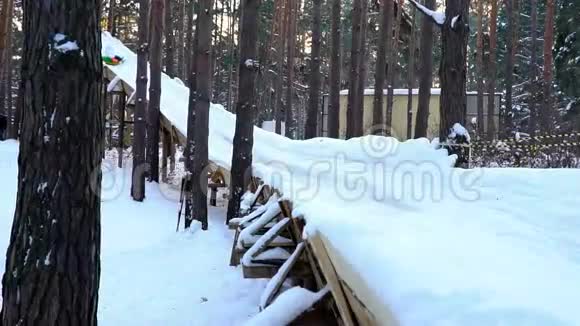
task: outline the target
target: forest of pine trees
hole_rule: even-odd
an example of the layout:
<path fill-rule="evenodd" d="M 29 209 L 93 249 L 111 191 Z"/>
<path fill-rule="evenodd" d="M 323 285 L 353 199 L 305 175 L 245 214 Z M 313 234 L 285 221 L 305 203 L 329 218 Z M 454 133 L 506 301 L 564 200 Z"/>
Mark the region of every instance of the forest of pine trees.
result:
<path fill-rule="evenodd" d="M 322 1 L 284 1 L 264 0 L 259 9 L 258 58 L 260 65 L 258 73 L 255 124 L 260 125 L 263 120 L 275 120 L 279 130 L 281 121 L 287 120 L 287 136 L 301 139 L 320 135 L 320 115 L 323 99 L 330 108 L 326 130 L 330 136 L 334 134 L 337 89 L 353 89 L 351 97 L 357 94 L 354 84 L 360 82 L 357 88 L 407 88 L 411 82 L 419 89 L 419 109 L 416 117 L 409 117 L 416 122 L 414 137 L 425 136 L 428 96 L 424 89 L 443 85 L 438 73 L 442 56 L 440 44 L 444 30 L 434 29 L 432 22 L 421 14 L 415 15 L 411 25 L 411 15 L 397 16 L 398 1 L 392 1 L 393 8 L 385 7 L 383 1 L 334 0 Z M 471 0 L 469 4 L 469 34 L 466 58 L 466 90 L 502 93 L 502 120 L 496 128 L 499 137 L 509 137 L 513 132 L 546 133 L 554 130 L 567 131 L 576 129 L 578 87 L 574 87 L 578 69 L 578 51 L 574 11 L 579 1 L 521 1 Z M 160 66 L 163 71 L 184 81 L 190 80 L 190 56 L 194 51 L 194 33 L 196 25 L 195 1 L 179 0 L 166 0 L 162 3 L 151 2 L 152 13 L 163 4 L 163 18 L 153 14 L 147 23 L 150 51 L 161 51 Z M 211 5 L 211 92 L 213 101 L 233 111 L 238 94 L 237 83 L 240 33 L 238 26 L 241 12 L 238 0 L 214 0 Z M 0 14 L 17 19 L 2 19 L 0 30 L 0 112 L 11 121 L 19 121 L 18 99 L 19 71 L 23 37 L 21 25 L 15 22 L 22 17 L 22 2 L 18 0 L 3 0 Z M 102 2 L 101 26 L 136 51 L 139 47 L 139 0 L 112 0 Z M 445 8 L 443 1 L 425 0 L 422 4 L 435 10 Z M 414 51 L 410 51 L 409 29 L 412 24 L 417 32 Z M 387 117 L 375 116 L 375 124 L 389 124 L 390 116 L 387 108 Z M 385 101 L 389 109 L 391 96 L 384 98 L 376 96 L 375 109 Z M 16 123 L 9 123 L 7 134 L 14 138 L 17 132 Z M 353 69 L 352 54 L 365 64 L 359 69 Z M 356 23 L 362 4 L 365 8 L 365 22 Z M 412 6 L 410 1 L 401 1 L 404 11 L 409 14 Z M 400 42 L 392 41 L 398 30 L 395 26 L 401 21 Z M 355 135 L 362 133 L 356 122 L 349 130 Z M 407 74 L 411 60 L 415 63 L 414 73 Z M 478 103 L 478 111 L 487 112 L 490 108 Z M 158 21 L 165 22 L 160 35 L 157 29 Z M 352 123 L 358 119 L 355 111 L 353 117 L 348 123 Z M 353 47 L 353 41 L 360 41 L 359 45 Z M 353 15 L 337 14 L 351 11 Z M 148 178 L 157 179 L 155 173 Z"/>

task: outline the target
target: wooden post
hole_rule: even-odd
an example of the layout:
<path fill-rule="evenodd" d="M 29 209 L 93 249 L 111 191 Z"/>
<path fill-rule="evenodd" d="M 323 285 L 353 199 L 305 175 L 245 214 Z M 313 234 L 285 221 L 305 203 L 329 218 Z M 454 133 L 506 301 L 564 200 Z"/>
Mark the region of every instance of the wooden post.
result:
<path fill-rule="evenodd" d="M 172 127 L 172 129 L 170 133 L 170 140 L 169 138 L 170 144 L 170 150 L 169 165 L 169 169 L 171 175 L 175 172 L 176 162 L 176 144 L 174 140 L 176 137 L 176 132 L 174 127 Z"/>
<path fill-rule="evenodd" d="M 161 161 L 161 178 L 163 182 L 167 182 L 168 172 L 168 159 L 171 155 L 172 150 L 171 149 L 171 132 L 166 128 L 162 126 L 161 134 L 162 132 L 162 152 L 163 150 Z"/>
<path fill-rule="evenodd" d="M 108 80 L 104 78 L 102 88 L 102 98 L 101 105 L 102 121 L 104 130 L 106 130 L 107 126 L 107 116 L 106 118 L 107 112 L 107 108 L 109 101 L 110 94 L 108 94 L 107 89 Z M 105 148 L 103 145 L 102 158 L 105 158 Z"/>
<path fill-rule="evenodd" d="M 214 186 L 210 188 L 211 193 L 210 194 L 210 205 L 214 207 L 218 206 L 217 205 L 217 187 Z"/>
<path fill-rule="evenodd" d="M 109 93 L 107 97 L 108 101 L 107 106 L 107 110 L 109 114 L 108 121 L 108 138 L 107 136 L 108 142 L 108 149 L 111 150 L 113 146 L 112 143 L 112 127 L 113 115 L 114 111 L 113 109 L 115 101 L 115 94 L 113 93 Z"/>
<path fill-rule="evenodd" d="M 116 105 L 117 105 L 117 110 L 119 126 L 118 135 L 118 167 L 121 168 L 123 167 L 123 160 L 124 140 L 125 118 L 125 113 L 126 97 L 124 92 L 121 91 L 116 93 L 118 97 Z"/>

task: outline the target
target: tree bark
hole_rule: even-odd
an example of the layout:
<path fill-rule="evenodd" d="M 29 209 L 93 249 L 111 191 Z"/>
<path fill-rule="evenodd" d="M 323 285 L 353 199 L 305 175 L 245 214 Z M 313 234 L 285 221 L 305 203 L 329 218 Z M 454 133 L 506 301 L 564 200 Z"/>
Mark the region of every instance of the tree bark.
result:
<path fill-rule="evenodd" d="M 395 134 L 393 135 L 392 124 L 392 118 L 394 102 L 395 72 L 396 74 L 399 36 L 402 13 L 402 1 L 398 0 L 397 7 L 396 20 L 394 24 L 394 36 L 391 36 L 391 48 L 388 53 L 388 61 L 387 80 L 388 86 L 387 103 L 385 123 L 386 125 L 385 131 L 387 135 L 395 136 L 399 133 L 395 130 Z"/>
<path fill-rule="evenodd" d="M 0 63 L 4 64 L 6 57 L 6 53 L 10 45 L 9 36 L 8 38 L 9 30 L 12 25 L 12 20 L 11 18 L 13 10 L 13 0 L 2 0 L 2 9 L 0 12 Z M 3 67 L 0 67 L 0 70 L 3 70 Z"/>
<path fill-rule="evenodd" d="M 320 87 L 320 68 L 321 62 L 320 58 L 321 44 L 321 14 L 322 0 L 313 0 L 313 11 L 312 34 L 312 43 L 310 69 L 310 79 L 309 100 L 305 132 L 305 138 L 308 139 L 313 138 L 317 136 L 317 131 L 318 111 Z"/>
<path fill-rule="evenodd" d="M 140 0 L 139 13 L 139 27 L 138 25 L 139 43 L 137 54 L 136 101 L 134 112 L 134 132 L 132 145 L 133 151 L 132 184 L 131 190 L 132 198 L 137 201 L 142 201 L 145 197 L 145 174 L 147 170 L 145 155 L 146 133 L 147 90 L 148 78 L 148 69 L 147 65 L 149 50 L 148 36 L 149 24 L 149 0 Z"/>
<path fill-rule="evenodd" d="M 341 0 L 332 0 L 331 17 L 331 37 L 329 83 L 330 92 L 328 109 L 327 113 L 328 137 L 333 138 L 339 138 L 339 125 L 340 103 L 341 68 L 341 45 L 340 41 L 341 37 L 341 23 L 340 19 L 341 15 Z"/>
<path fill-rule="evenodd" d="M 235 48 L 235 30 L 234 28 L 236 24 L 236 12 L 237 4 L 236 0 L 230 0 L 230 15 L 231 19 L 230 28 L 230 36 L 229 53 L 230 57 L 228 71 L 228 80 L 227 103 L 227 110 L 233 111 L 234 92 L 233 89 L 234 68 Z"/>
<path fill-rule="evenodd" d="M 165 0 L 165 24 L 164 28 L 165 36 L 165 61 L 164 65 L 165 67 L 165 73 L 170 77 L 175 77 L 174 60 L 174 30 L 172 13 L 174 8 L 173 3 L 174 0 Z"/>
<path fill-rule="evenodd" d="M 506 56 L 505 77 L 505 111 L 503 117 L 504 122 L 500 129 L 503 132 L 508 136 L 513 129 L 511 116 L 513 113 L 513 97 L 512 93 L 514 68 L 515 60 L 515 56 L 517 45 L 517 28 L 518 30 L 517 18 L 519 15 L 518 4 L 518 0 L 506 0 L 506 14 L 508 18 L 507 31 L 507 42 L 506 46 L 507 50 Z"/>
<path fill-rule="evenodd" d="M 408 91 L 407 102 L 407 114 L 406 137 L 407 139 L 411 139 L 413 136 L 412 130 L 413 108 L 413 91 L 415 83 L 415 60 L 416 48 L 415 43 L 416 37 L 415 33 L 416 25 L 416 14 L 414 6 L 411 10 L 411 18 L 412 22 L 410 38 L 409 51 L 409 60 L 407 76 Z"/>
<path fill-rule="evenodd" d="M 13 91 L 12 87 L 13 83 L 13 54 L 14 50 L 12 46 L 10 46 L 7 51 L 5 61 L 6 72 L 5 73 L 5 87 L 6 95 L 5 99 L 7 123 L 7 138 L 18 139 L 19 127 L 18 111 L 18 106 L 13 106 Z M 8 34 L 9 44 L 13 42 L 12 35 L 13 37 L 13 29 L 9 28 Z"/>
<path fill-rule="evenodd" d="M 387 62 L 387 58 L 390 51 L 392 40 L 392 30 L 393 0 L 381 0 L 380 5 L 380 18 L 381 16 L 378 38 L 378 44 L 375 74 L 375 82 L 373 104 L 373 125 L 378 126 L 382 126 L 384 123 L 383 119 L 384 105 L 384 89 L 386 76 Z"/>
<path fill-rule="evenodd" d="M 193 214 L 202 224 L 202 230 L 208 230 L 207 203 L 207 191 L 208 181 L 206 168 L 208 165 L 208 144 L 209 122 L 209 111 L 211 96 L 211 68 L 210 64 L 212 19 L 212 0 L 200 0 L 199 4 L 198 17 L 196 31 L 196 41 L 195 61 L 197 77 L 196 78 L 196 93 L 198 97 L 195 103 L 195 125 L 194 146 L 195 150 L 193 162 L 192 185 L 192 190 Z"/>
<path fill-rule="evenodd" d="M 13 0 L 3 0 L 0 13 L 0 114 L 3 113 L 6 102 L 6 95 L 8 90 L 7 83 L 7 72 L 10 68 L 8 55 L 10 51 L 11 43 L 11 37 L 10 37 L 12 26 Z M 9 114 L 6 114 L 7 118 L 9 118 Z M 5 113 L 9 113 L 8 109 Z"/>
<path fill-rule="evenodd" d="M 538 115 L 536 103 L 537 95 L 538 71 L 538 60 L 537 56 L 538 50 L 538 44 L 537 40 L 538 36 L 538 25 L 537 0 L 530 0 L 531 11 L 530 16 L 531 20 L 530 35 L 531 39 L 530 56 L 530 67 L 531 75 L 529 103 L 528 104 L 530 112 L 529 123 L 529 131 L 532 136 L 536 135 Z"/>
<path fill-rule="evenodd" d="M 467 43 L 469 35 L 469 27 L 468 23 L 469 13 L 469 0 L 446 0 L 446 7 L 445 12 L 446 20 L 442 27 L 442 54 L 440 72 L 441 85 L 440 110 L 440 119 L 439 134 L 441 142 L 446 142 L 450 133 L 450 130 L 455 123 L 465 124 L 466 104 L 466 61 Z M 452 21 L 456 22 L 452 27 Z"/>
<path fill-rule="evenodd" d="M 293 96 L 294 71 L 296 40 L 296 13 L 297 2 L 290 0 L 288 1 L 287 16 L 287 21 L 288 25 L 287 32 L 287 81 L 286 96 L 285 119 L 285 135 L 289 138 L 294 138 L 294 131 Z"/>
<path fill-rule="evenodd" d="M 489 48 L 488 77 L 487 85 L 488 89 L 487 118 L 486 134 L 488 140 L 492 140 L 496 135 L 496 128 L 494 118 L 496 110 L 495 109 L 495 96 L 496 74 L 496 67 L 497 65 L 496 60 L 497 38 L 497 23 L 498 7 L 497 0 L 490 0 L 491 4 L 491 11 L 489 21 L 490 30 L 489 34 L 490 44 Z"/>
<path fill-rule="evenodd" d="M 24 40 L 22 74 L 24 115 L 19 157 L 18 194 L 2 286 L 3 297 L 0 325 L 96 325 L 100 268 L 100 201 L 101 159 L 104 148 L 101 100 L 102 75 L 101 46 L 98 22 L 99 0 L 62 0 L 43 7 L 36 1 L 24 1 Z M 60 52 L 56 47 L 67 41 L 75 43 L 79 48 Z M 64 40 L 57 43 L 56 38 L 64 36 Z"/>
<path fill-rule="evenodd" d="M 277 45 L 275 49 L 275 56 L 277 72 L 275 83 L 274 117 L 275 121 L 275 131 L 277 134 L 281 134 L 281 123 L 283 119 L 282 115 L 283 81 L 283 76 L 284 70 L 283 66 L 284 60 L 284 49 L 285 45 L 287 24 L 286 18 L 286 10 L 289 5 L 288 1 L 278 1 L 278 9 L 281 22 L 277 26 Z"/>
<path fill-rule="evenodd" d="M 367 0 L 353 0 L 352 19 L 352 31 L 351 54 L 351 64 L 349 78 L 349 86 L 347 110 L 346 125 L 346 139 L 361 136 L 358 130 L 362 129 L 362 125 L 360 128 L 356 125 L 362 123 L 362 118 L 359 118 L 360 112 L 360 108 L 358 108 L 358 95 L 359 85 L 358 87 L 359 75 L 360 51 L 362 31 L 361 27 L 362 21 L 362 12 L 363 4 L 362 2 Z"/>
<path fill-rule="evenodd" d="M 418 96 L 417 113 L 415 120 L 415 129 L 414 138 L 427 137 L 429 110 L 429 105 L 431 93 L 432 81 L 433 59 L 433 23 L 429 17 L 423 16 L 421 22 L 421 28 L 420 55 L 420 71 Z M 429 9 L 435 10 L 436 0 L 424 0 L 424 6 Z"/>
<path fill-rule="evenodd" d="M 552 91 L 551 93 L 553 74 L 553 56 L 552 49 L 554 42 L 554 19 L 555 5 L 554 0 L 546 0 L 546 7 L 545 23 L 544 34 L 544 49 L 543 47 L 544 57 L 543 84 L 544 106 L 541 112 L 541 127 L 543 133 L 548 133 L 552 130 L 554 110 L 553 107 Z"/>
<path fill-rule="evenodd" d="M 257 47 L 259 18 L 258 11 L 260 4 L 260 0 L 244 0 L 243 9 L 240 26 L 241 32 L 239 71 L 239 92 L 236 113 L 236 125 L 233 144 L 231 171 L 230 198 L 229 197 L 227 217 L 226 224 L 230 219 L 239 216 L 240 203 L 241 197 L 246 188 L 246 182 L 251 175 L 253 139 L 253 121 L 256 109 L 255 96 L 255 80 L 258 67 L 246 63 L 255 61 L 258 54 Z"/>
<path fill-rule="evenodd" d="M 147 115 L 148 119 L 147 124 L 148 128 L 147 133 L 147 160 L 149 164 L 149 182 L 159 182 L 159 156 L 160 108 L 161 86 L 162 48 L 163 24 L 165 0 L 151 0 L 151 20 L 150 32 L 151 52 L 150 59 L 151 81 L 149 87 L 149 102 Z"/>
<path fill-rule="evenodd" d="M 177 41 L 176 45 L 177 49 L 177 64 L 176 75 L 181 79 L 185 81 L 187 72 L 185 70 L 185 56 L 184 52 L 185 36 L 185 4 L 186 0 L 178 0 L 177 4 L 179 5 L 177 12 L 176 24 L 177 26 L 176 30 L 177 34 Z"/>
<path fill-rule="evenodd" d="M 363 0 L 361 14 L 361 30 L 359 58 L 358 66 L 360 71 L 359 70 L 357 85 L 358 89 L 357 93 L 356 106 L 358 110 L 357 116 L 358 120 L 355 126 L 357 135 L 361 136 L 365 134 L 364 125 L 364 93 L 366 85 L 367 73 L 367 55 L 366 51 L 368 19 L 368 0 Z"/>
<path fill-rule="evenodd" d="M 107 29 L 109 33 L 113 36 L 116 36 L 116 29 L 117 31 L 116 24 L 116 13 L 115 15 L 116 7 L 116 0 L 109 0 L 109 7 L 107 19 Z"/>
<path fill-rule="evenodd" d="M 197 33 L 194 38 L 193 15 L 193 0 L 190 0 L 188 7 L 188 26 L 186 32 L 188 40 L 187 38 L 187 62 L 186 66 L 188 70 L 188 86 L 190 91 L 188 101 L 187 140 L 184 149 L 186 177 L 192 180 L 194 165 L 195 143 L 195 136 L 196 114 L 195 110 L 197 98 L 197 78 L 195 61 L 196 57 L 193 51 L 197 46 Z M 185 194 L 186 215 L 184 221 L 184 225 L 186 229 L 190 227 L 194 217 L 186 212 L 193 212 L 193 201 L 192 192 Z"/>
<path fill-rule="evenodd" d="M 483 9 L 484 0 L 477 0 L 477 53 L 476 51 L 477 61 L 476 63 L 477 67 L 477 124 L 477 133 L 480 137 L 485 133 L 484 125 L 484 76 L 485 72 L 484 67 L 484 58 L 483 35 Z"/>
<path fill-rule="evenodd" d="M 187 9 L 186 7 L 187 15 L 186 40 L 185 51 L 185 69 L 187 77 L 188 83 L 191 85 L 193 76 L 195 69 L 192 68 L 193 62 L 193 52 L 195 48 L 194 39 L 194 0 L 183 0 L 187 2 Z"/>

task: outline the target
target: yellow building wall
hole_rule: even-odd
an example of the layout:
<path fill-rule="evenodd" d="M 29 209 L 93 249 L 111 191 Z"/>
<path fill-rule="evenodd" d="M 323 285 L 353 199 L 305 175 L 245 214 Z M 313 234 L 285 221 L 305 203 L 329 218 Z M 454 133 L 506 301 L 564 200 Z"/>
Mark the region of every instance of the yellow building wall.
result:
<path fill-rule="evenodd" d="M 391 135 L 400 140 L 407 140 L 407 95 L 395 95 L 394 97 L 391 130 Z M 439 95 L 431 95 L 430 100 L 430 112 L 428 122 L 427 138 L 438 137 L 439 115 Z M 372 134 L 374 131 L 381 130 L 383 126 L 373 126 L 373 95 L 364 95 L 363 132 L 364 135 Z M 346 138 L 346 123 L 348 95 L 340 95 L 339 133 L 340 138 Z M 413 95 L 413 104 L 412 129 L 411 137 L 414 133 L 416 112 L 417 111 L 418 95 Z M 384 96 L 383 115 L 383 121 L 386 115 L 386 96 Z"/>

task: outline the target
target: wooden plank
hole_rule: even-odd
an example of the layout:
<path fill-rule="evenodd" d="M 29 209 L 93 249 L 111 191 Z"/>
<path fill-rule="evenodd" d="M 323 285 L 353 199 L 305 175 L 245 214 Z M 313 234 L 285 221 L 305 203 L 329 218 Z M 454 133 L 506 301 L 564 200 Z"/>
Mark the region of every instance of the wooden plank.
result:
<path fill-rule="evenodd" d="M 259 241 L 256 241 L 248 251 L 253 251 L 251 258 L 254 258 L 261 253 L 265 251 L 284 230 L 290 222 L 290 219 L 285 219 L 280 221 L 261 237 Z M 262 238 L 265 240 L 261 242 Z"/>
<path fill-rule="evenodd" d="M 259 278 L 264 279 L 271 279 L 279 270 L 280 266 L 272 265 L 264 265 L 257 264 L 253 265 L 247 266 L 242 266 L 243 277 L 251 279 Z M 306 274 L 310 272 L 309 266 L 307 266 L 299 261 L 290 272 L 289 277 L 302 277 Z"/>
<path fill-rule="evenodd" d="M 298 224 L 298 219 L 292 216 L 291 211 L 291 203 L 286 200 L 278 202 L 279 203 L 283 216 L 291 218 L 292 224 L 290 228 L 292 234 L 294 239 L 297 243 L 302 241 L 302 228 Z M 309 263 L 311 267 L 318 289 L 323 289 L 324 285 L 323 281 L 315 261 L 310 245 L 306 245 L 306 256 Z"/>
<path fill-rule="evenodd" d="M 341 280 L 341 285 L 352 310 L 356 318 L 358 325 L 363 326 L 372 326 L 379 325 L 375 319 L 374 315 L 370 312 L 367 308 L 356 296 L 352 290 L 345 282 Z"/>
<path fill-rule="evenodd" d="M 388 326 L 399 325 L 391 308 L 377 294 L 373 288 L 373 284 L 362 278 L 360 274 L 355 270 L 353 270 L 352 266 L 340 253 L 324 235 L 319 233 L 318 237 L 322 243 L 338 277 L 341 280 L 352 290 L 353 294 L 370 313 L 374 317 L 370 320 L 375 320 L 376 325 L 383 325 Z"/>
<path fill-rule="evenodd" d="M 330 259 L 323 243 L 318 233 L 309 237 L 308 241 L 312 247 L 319 263 L 320 267 L 334 298 L 342 320 L 345 326 L 353 326 L 355 325 L 353 321 L 350 307 L 343 291 L 337 274 Z"/>
<path fill-rule="evenodd" d="M 297 246 L 295 250 L 292 254 L 280 268 L 277 273 L 270 281 L 273 284 L 271 288 L 269 283 L 266 289 L 270 289 L 270 291 L 267 295 L 264 303 L 263 304 L 262 309 L 266 308 L 270 304 L 281 288 L 282 285 L 288 276 L 289 272 L 294 266 L 300 257 L 304 249 L 305 245 L 303 242 Z"/>
<path fill-rule="evenodd" d="M 230 266 L 235 266 L 239 265 L 239 257 L 240 257 L 238 253 L 237 244 L 239 236 L 240 230 L 238 229 L 237 228 L 234 236 L 234 240 L 232 246 L 231 254 L 230 259 Z"/>

